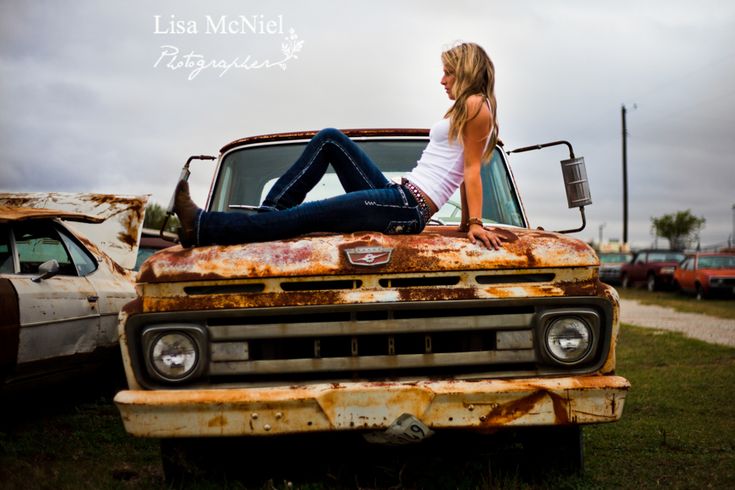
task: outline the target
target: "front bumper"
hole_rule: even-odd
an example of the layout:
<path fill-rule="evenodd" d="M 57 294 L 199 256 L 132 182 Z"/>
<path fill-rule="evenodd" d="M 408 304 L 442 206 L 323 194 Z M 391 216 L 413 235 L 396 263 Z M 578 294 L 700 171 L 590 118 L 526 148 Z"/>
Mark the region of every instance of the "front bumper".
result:
<path fill-rule="evenodd" d="M 716 277 L 711 277 L 708 282 L 708 293 L 720 295 L 724 295 L 735 294 L 735 276 L 720 276 Z"/>
<path fill-rule="evenodd" d="M 587 424 L 617 421 L 621 417 L 625 398 L 630 385 L 626 379 L 618 376 L 579 376 L 570 378 L 464 381 L 452 380 L 405 383 L 358 382 L 282 387 L 197 390 L 122 391 L 114 398 L 127 431 L 133 435 L 146 437 L 255 436 L 343 430 L 380 430 L 388 428 L 401 414 L 411 414 L 432 429 L 463 429 L 486 430 L 508 426 Z"/>

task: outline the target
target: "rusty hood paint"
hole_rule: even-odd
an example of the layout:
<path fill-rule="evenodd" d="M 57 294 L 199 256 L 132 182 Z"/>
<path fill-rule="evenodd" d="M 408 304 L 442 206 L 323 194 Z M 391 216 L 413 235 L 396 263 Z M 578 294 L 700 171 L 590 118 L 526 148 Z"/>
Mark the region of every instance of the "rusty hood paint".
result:
<path fill-rule="evenodd" d="M 135 265 L 148 195 L 132 196 L 105 194 L 73 193 L 0 193 L 0 221 L 16 221 L 28 219 L 55 218 L 69 221 L 68 226 L 89 239 L 118 264 L 127 269 L 132 269 Z"/>
<path fill-rule="evenodd" d="M 420 272 L 580 267 L 593 267 L 599 265 L 596 254 L 588 245 L 574 238 L 550 232 L 509 227 L 495 228 L 503 238 L 503 247 L 499 250 L 488 250 L 479 244 L 472 244 L 463 233 L 457 232 L 454 227 L 431 227 L 416 235 L 387 235 L 371 232 L 361 232 L 349 234 L 313 234 L 289 240 L 226 246 L 212 246 L 188 249 L 173 247 L 161 252 L 143 265 L 139 277 L 140 283 L 152 283 L 249 278 L 288 277 Z M 360 247 L 391 248 L 391 257 L 388 263 L 376 266 L 353 265 L 348 260 L 346 250 Z"/>

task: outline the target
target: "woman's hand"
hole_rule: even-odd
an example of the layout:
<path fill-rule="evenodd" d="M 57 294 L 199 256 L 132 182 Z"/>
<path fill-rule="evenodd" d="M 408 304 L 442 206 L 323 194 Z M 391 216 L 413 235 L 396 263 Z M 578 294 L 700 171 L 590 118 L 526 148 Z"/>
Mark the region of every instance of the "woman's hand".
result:
<path fill-rule="evenodd" d="M 487 249 L 491 250 L 493 249 L 497 250 L 501 248 L 502 244 L 500 237 L 498 235 L 478 224 L 475 223 L 471 224 L 467 233 L 468 239 L 474 244 L 479 240 Z"/>

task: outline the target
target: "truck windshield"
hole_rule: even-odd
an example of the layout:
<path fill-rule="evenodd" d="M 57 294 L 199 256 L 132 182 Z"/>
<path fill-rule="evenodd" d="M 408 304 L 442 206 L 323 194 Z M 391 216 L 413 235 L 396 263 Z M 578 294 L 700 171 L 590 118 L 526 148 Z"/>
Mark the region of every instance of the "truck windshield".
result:
<path fill-rule="evenodd" d="M 209 211 L 246 212 L 241 206 L 259 206 L 276 180 L 299 157 L 307 142 L 291 143 L 246 147 L 227 154 L 221 165 L 209 205 Z M 525 227 L 524 218 L 503 157 L 496 147 L 491 163 L 482 167 L 483 195 L 483 220 L 490 222 Z M 427 143 L 427 139 L 371 139 L 357 142 L 389 179 L 400 181 L 400 177 L 414 167 Z M 336 175 L 330 168 L 323 179 L 306 197 L 307 201 L 328 198 L 344 192 Z M 445 223 L 457 223 L 461 220 L 460 194 L 458 190 L 434 217 Z"/>

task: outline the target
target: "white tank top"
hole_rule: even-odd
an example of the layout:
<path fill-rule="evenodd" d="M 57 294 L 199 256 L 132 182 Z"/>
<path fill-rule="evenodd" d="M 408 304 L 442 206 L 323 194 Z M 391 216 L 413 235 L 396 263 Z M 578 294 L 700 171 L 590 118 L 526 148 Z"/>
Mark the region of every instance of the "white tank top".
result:
<path fill-rule="evenodd" d="M 450 120 L 446 118 L 434 124 L 430 131 L 430 140 L 413 170 L 404 176 L 408 180 L 418 186 L 436 205 L 438 209 L 442 207 L 462 183 L 464 175 L 464 169 L 463 148 L 459 140 L 449 142 L 449 134 Z"/>

